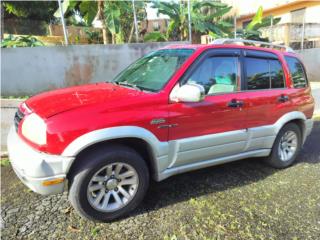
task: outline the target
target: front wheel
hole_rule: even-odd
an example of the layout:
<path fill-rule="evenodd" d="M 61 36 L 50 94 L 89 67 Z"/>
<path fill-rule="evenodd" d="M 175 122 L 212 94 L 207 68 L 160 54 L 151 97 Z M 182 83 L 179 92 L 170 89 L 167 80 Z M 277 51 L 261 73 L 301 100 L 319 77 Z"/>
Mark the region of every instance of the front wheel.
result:
<path fill-rule="evenodd" d="M 300 128 L 294 123 L 289 123 L 282 128 L 278 134 L 273 146 L 270 156 L 266 159 L 267 163 L 273 167 L 278 168 L 285 168 L 291 165 L 295 160 L 301 148 L 302 142 L 302 136 Z"/>
<path fill-rule="evenodd" d="M 149 172 L 146 164 L 143 158 L 136 152 L 132 149 L 122 146 L 111 146 L 82 156 L 76 168 L 70 176 L 69 200 L 77 212 L 83 217 L 87 219 L 101 221 L 105 222 L 110 221 L 125 215 L 138 206 L 142 200 L 147 190 L 149 183 Z"/>

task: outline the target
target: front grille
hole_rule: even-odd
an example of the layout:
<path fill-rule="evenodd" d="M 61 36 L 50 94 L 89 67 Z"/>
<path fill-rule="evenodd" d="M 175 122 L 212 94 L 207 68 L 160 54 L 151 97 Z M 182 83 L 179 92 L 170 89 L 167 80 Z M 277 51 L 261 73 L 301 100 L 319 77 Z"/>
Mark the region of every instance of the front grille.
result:
<path fill-rule="evenodd" d="M 24 115 L 20 110 L 19 108 L 18 110 L 15 114 L 14 119 L 14 123 L 16 131 L 18 131 L 19 124 L 23 118 L 24 116 Z"/>

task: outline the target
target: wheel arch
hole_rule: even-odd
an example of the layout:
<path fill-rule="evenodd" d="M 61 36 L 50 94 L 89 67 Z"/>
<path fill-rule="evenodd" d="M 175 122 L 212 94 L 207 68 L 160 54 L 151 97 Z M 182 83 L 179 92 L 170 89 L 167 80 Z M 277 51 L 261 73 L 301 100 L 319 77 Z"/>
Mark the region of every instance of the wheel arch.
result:
<path fill-rule="evenodd" d="M 287 124 L 290 123 L 294 123 L 298 126 L 301 131 L 303 141 L 303 143 L 306 138 L 306 121 L 307 119 L 304 113 L 303 112 L 295 111 L 286 114 L 279 119 L 276 123 L 276 134 L 278 134 L 281 129 Z"/>
<path fill-rule="evenodd" d="M 125 146 L 131 148 L 137 152 L 139 154 L 140 154 L 147 164 L 149 171 L 150 175 L 155 175 L 153 174 L 157 171 L 156 166 L 156 159 L 152 152 L 151 146 L 145 141 L 141 139 L 137 138 L 127 137 L 129 138 L 122 138 L 112 139 L 104 141 L 98 142 L 87 147 L 79 152 L 75 157 L 74 161 L 72 162 L 67 170 L 68 174 L 67 175 L 72 172 L 76 167 L 79 164 L 81 164 L 82 159 L 86 159 L 82 157 L 104 147 L 114 145 Z"/>
<path fill-rule="evenodd" d="M 62 154 L 62 156 L 72 156 L 74 157 L 73 161 L 67 162 L 64 166 L 64 171 L 68 174 L 79 162 L 80 157 L 96 149 L 107 145 L 114 144 L 126 146 L 131 148 L 138 152 L 145 160 L 150 170 L 150 174 L 153 176 L 159 172 L 159 163 L 158 158 L 167 154 L 168 148 L 168 143 L 159 141 L 151 132 L 143 128 L 132 126 L 125 126 L 123 127 L 117 127 L 102 129 L 90 132 L 79 137 L 69 144 Z"/>

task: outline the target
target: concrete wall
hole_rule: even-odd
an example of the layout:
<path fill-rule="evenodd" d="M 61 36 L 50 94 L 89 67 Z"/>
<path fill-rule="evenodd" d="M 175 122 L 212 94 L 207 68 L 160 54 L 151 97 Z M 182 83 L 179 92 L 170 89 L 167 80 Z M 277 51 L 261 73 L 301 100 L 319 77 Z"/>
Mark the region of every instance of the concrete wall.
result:
<path fill-rule="evenodd" d="M 311 82 L 320 82 L 320 48 L 315 48 L 313 49 L 306 49 L 302 51 L 296 51 L 299 55 L 303 61 L 304 65 L 305 65 L 308 77 L 308 80 Z"/>
<path fill-rule="evenodd" d="M 113 79 L 118 73 L 135 60 L 145 54 L 151 51 L 173 43 L 150 43 L 146 44 L 104 45 L 95 45 L 60 47 L 42 47 L 32 48 L 2 49 L 1 54 L 2 59 L 1 64 L 1 96 L 28 96 L 48 90 L 93 82 L 107 81 Z M 316 49 L 307 49 L 300 53 L 301 56 L 305 63 L 308 73 L 310 81 L 320 81 L 320 48 Z"/>
<path fill-rule="evenodd" d="M 116 45 L 83 45 L 63 47 L 64 46 L 27 48 L 5 49 L 1 49 L 1 85 L 2 89 L 1 96 L 27 96 L 48 90 L 93 82 L 107 81 L 112 79 L 128 65 L 138 58 L 149 52 L 174 43 L 167 42 L 165 43 L 130 44 Z"/>

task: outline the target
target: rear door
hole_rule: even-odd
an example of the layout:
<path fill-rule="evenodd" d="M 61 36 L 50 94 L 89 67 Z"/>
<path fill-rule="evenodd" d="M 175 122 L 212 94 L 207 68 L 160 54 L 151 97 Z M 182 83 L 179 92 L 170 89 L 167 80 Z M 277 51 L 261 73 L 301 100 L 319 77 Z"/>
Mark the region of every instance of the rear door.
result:
<path fill-rule="evenodd" d="M 243 59 L 244 63 L 245 83 L 245 90 L 247 94 L 247 98 L 246 100 L 248 104 L 246 110 L 248 114 L 247 121 L 247 128 L 261 127 L 262 126 L 273 124 L 283 115 L 288 111 L 288 106 L 290 106 L 290 100 L 288 95 L 288 91 L 285 85 L 285 78 L 282 64 L 279 60 L 277 56 L 271 53 L 261 51 L 245 50 Z"/>

